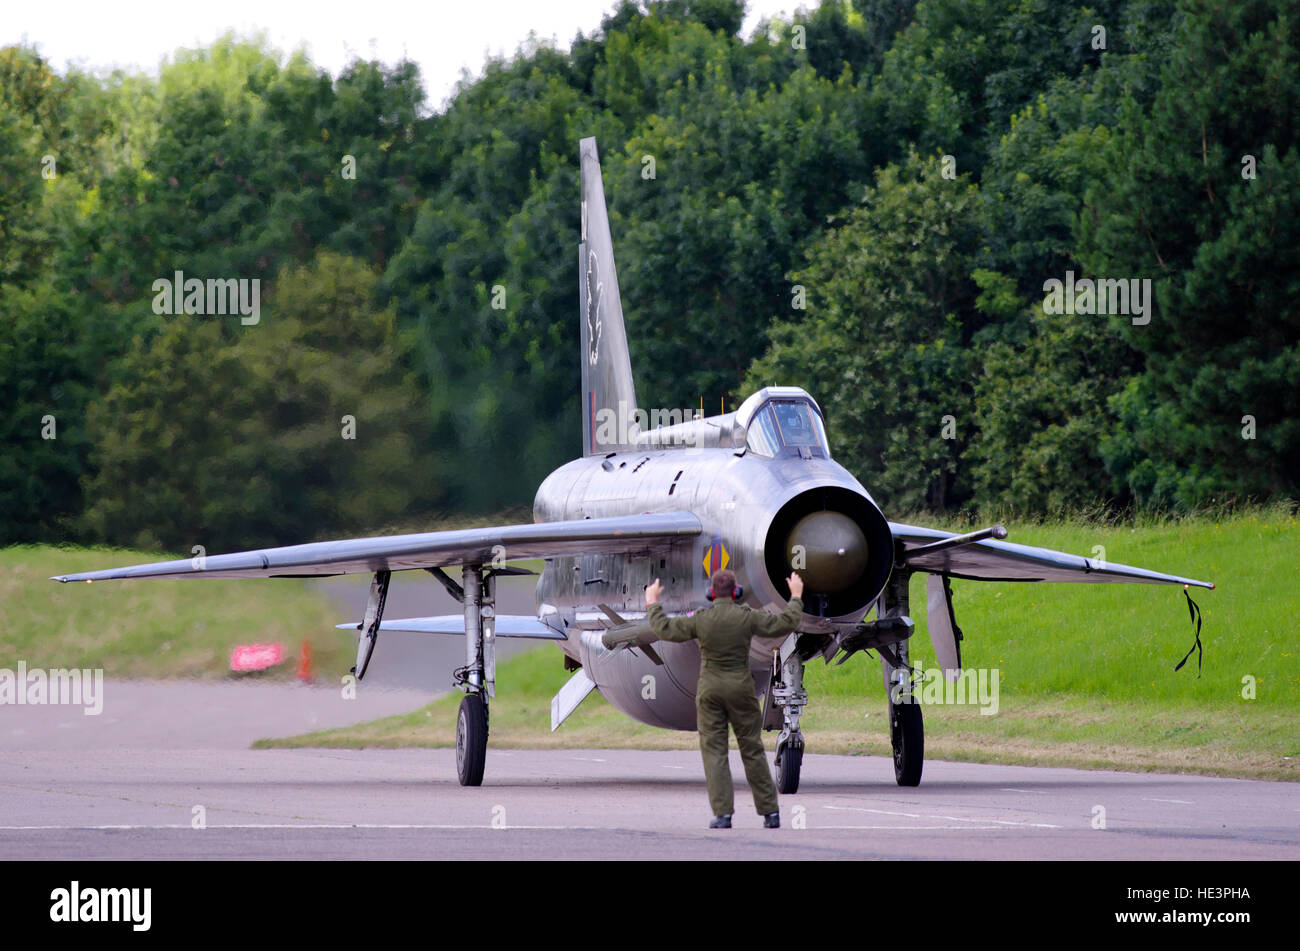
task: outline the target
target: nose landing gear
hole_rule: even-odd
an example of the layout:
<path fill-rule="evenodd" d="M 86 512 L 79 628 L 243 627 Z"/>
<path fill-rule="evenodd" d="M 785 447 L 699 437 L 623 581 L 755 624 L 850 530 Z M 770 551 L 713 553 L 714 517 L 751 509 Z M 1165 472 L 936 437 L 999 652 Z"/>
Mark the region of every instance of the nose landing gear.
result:
<path fill-rule="evenodd" d="M 798 791 L 804 747 L 804 740 L 799 724 L 801 713 L 808 700 L 803 684 L 804 665 L 806 658 L 797 650 L 800 635 L 796 632 L 787 637 L 774 657 L 770 697 L 773 708 L 780 706 L 783 727 L 778 739 L 774 771 L 774 781 L 780 794 L 792 794 Z"/>

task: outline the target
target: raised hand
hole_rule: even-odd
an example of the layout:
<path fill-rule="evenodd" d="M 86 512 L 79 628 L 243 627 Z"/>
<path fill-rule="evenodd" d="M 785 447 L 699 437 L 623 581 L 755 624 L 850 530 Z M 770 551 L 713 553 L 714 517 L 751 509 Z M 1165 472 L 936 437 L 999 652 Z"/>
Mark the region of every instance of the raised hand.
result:
<path fill-rule="evenodd" d="M 804 582 L 797 573 L 792 571 L 791 575 L 786 580 L 790 589 L 792 598 L 802 598 L 804 586 Z"/>
<path fill-rule="evenodd" d="M 646 589 L 646 600 L 647 606 L 658 602 L 664 588 L 660 581 L 657 577 Z"/>

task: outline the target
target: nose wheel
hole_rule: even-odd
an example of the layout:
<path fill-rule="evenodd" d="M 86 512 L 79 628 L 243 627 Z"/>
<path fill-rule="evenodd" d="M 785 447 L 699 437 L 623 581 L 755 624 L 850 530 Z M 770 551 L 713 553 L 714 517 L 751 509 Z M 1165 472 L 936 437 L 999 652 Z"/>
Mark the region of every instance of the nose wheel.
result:
<path fill-rule="evenodd" d="M 463 697 L 459 710 L 456 739 L 456 758 L 459 783 L 463 786 L 480 786 L 483 780 L 488 734 L 488 707 L 481 694 L 471 693 Z"/>
<path fill-rule="evenodd" d="M 804 746 L 801 737 L 792 737 L 790 741 L 778 746 L 774 767 L 774 780 L 780 794 L 792 794 L 798 791 Z"/>

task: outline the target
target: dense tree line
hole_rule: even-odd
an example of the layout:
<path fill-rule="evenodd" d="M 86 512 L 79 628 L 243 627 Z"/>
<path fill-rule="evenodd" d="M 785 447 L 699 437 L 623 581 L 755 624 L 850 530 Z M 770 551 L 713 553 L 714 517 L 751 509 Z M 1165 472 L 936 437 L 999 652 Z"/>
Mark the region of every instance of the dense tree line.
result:
<path fill-rule="evenodd" d="M 0 541 L 71 539 L 214 550 L 405 526 L 439 510 L 485 511 L 526 501 L 542 475 L 577 452 L 577 140 L 595 134 L 600 144 L 639 399 L 645 407 L 730 406 L 765 383 L 802 384 L 824 405 L 835 455 L 893 511 L 998 508 L 1042 513 L 1086 505 L 1195 508 L 1215 500 L 1295 496 L 1300 469 L 1299 116 L 1300 8 L 1287 0 L 1029 0 L 831 0 L 741 37 L 741 0 L 624 1 L 565 50 L 532 43 L 463 82 L 442 111 L 429 110 L 415 66 L 356 61 L 337 77 L 249 38 L 176 53 L 156 77 L 53 70 L 31 46 L 0 48 Z M 185 278 L 260 281 L 257 317 L 160 312 L 158 281 Z M 1150 288 L 1144 316 L 1050 307 L 1049 283 L 1108 280 Z"/>

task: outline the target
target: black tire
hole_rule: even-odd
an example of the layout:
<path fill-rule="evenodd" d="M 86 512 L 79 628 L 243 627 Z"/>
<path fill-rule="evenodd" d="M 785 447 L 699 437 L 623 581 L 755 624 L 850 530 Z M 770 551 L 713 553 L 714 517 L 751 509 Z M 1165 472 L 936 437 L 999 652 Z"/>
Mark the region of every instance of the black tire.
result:
<path fill-rule="evenodd" d="M 798 790 L 803 752 L 803 743 L 799 742 L 778 748 L 774 768 L 774 780 L 780 794 L 793 794 Z"/>
<path fill-rule="evenodd" d="M 488 734 L 488 710 L 486 701 L 480 694 L 470 693 L 463 698 L 459 709 L 456 739 L 456 758 L 459 783 L 463 786 L 480 786 L 483 780 Z"/>
<path fill-rule="evenodd" d="M 917 701 L 898 704 L 889 703 L 891 734 L 896 781 L 898 785 L 914 787 L 920 784 L 923 766 L 924 752 L 923 725 L 920 705 Z"/>

